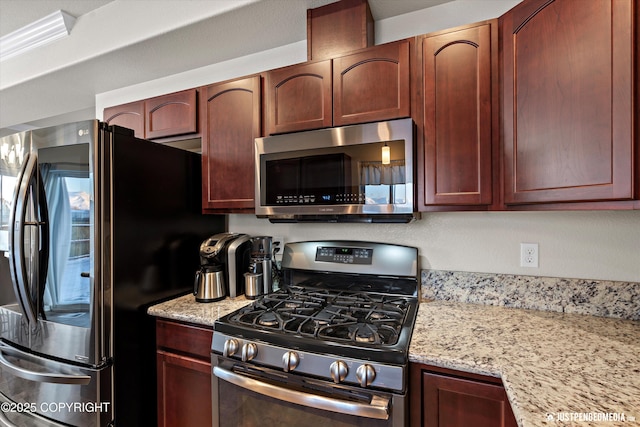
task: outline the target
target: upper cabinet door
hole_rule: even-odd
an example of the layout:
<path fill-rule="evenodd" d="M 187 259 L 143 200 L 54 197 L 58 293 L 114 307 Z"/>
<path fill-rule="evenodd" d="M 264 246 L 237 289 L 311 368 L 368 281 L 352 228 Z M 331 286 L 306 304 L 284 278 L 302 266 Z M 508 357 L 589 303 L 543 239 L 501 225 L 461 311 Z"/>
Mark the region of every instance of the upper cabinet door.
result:
<path fill-rule="evenodd" d="M 335 126 L 392 119 L 410 116 L 410 67 L 409 58 L 410 46 L 409 41 L 402 41 L 372 47 L 353 54 L 334 59 L 333 70 L 333 89 L 334 115 L 333 122 Z"/>
<path fill-rule="evenodd" d="M 254 170 L 254 139 L 261 136 L 261 88 L 259 75 L 234 81 L 211 85 L 201 89 L 202 140 L 203 210 L 210 213 L 233 212 L 245 212 L 254 210 L 255 185 Z"/>
<path fill-rule="evenodd" d="M 331 60 L 317 62 L 303 63 L 266 72 L 267 134 L 290 132 L 328 127 L 332 126 L 331 71 Z"/>
<path fill-rule="evenodd" d="M 424 205 L 488 205 L 492 203 L 492 172 L 493 120 L 492 101 L 494 97 L 493 90 L 499 88 L 492 82 L 497 80 L 497 44 L 492 47 L 492 40 L 497 41 L 497 21 L 477 26 L 422 38 L 422 48 L 424 108 Z M 498 114 L 497 104 L 494 113 Z"/>
<path fill-rule="evenodd" d="M 173 136 L 197 132 L 197 101 L 196 88 L 184 91 L 152 98 L 145 101 L 146 126 L 146 138 L 151 139 Z"/>
<path fill-rule="evenodd" d="M 526 0 L 502 17 L 503 82 L 504 196 L 506 204 L 616 200 L 630 199 L 633 195 L 633 123 L 632 112 L 633 90 L 633 27 L 632 0 L 598 1 L 566 0 Z"/>
<path fill-rule="evenodd" d="M 105 108 L 103 112 L 103 121 L 110 125 L 116 125 L 134 130 L 135 137 L 140 138 L 145 138 L 144 111 L 144 101 L 137 101 L 131 103 Z"/>

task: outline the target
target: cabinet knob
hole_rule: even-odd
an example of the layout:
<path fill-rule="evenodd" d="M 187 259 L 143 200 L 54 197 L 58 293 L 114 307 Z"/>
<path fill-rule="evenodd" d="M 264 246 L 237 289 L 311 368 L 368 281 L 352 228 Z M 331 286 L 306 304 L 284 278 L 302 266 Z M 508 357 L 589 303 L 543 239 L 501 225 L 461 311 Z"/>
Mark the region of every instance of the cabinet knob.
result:
<path fill-rule="evenodd" d="M 331 377 L 335 383 L 339 383 L 345 379 L 348 373 L 348 368 L 347 364 L 343 361 L 334 361 L 330 366 L 330 371 Z"/>
<path fill-rule="evenodd" d="M 372 366 L 367 364 L 363 364 L 357 368 L 356 377 L 358 381 L 362 387 L 366 387 L 370 385 L 374 380 L 376 376 L 375 370 Z"/>
<path fill-rule="evenodd" d="M 223 356 L 225 357 L 229 357 L 233 355 L 238 351 L 239 345 L 238 341 L 235 339 L 227 339 L 224 344 L 223 351 Z"/>
<path fill-rule="evenodd" d="M 282 358 L 283 366 L 284 371 L 287 372 L 292 371 L 298 366 L 299 362 L 299 357 L 297 353 L 292 351 L 289 351 L 284 354 Z"/>
<path fill-rule="evenodd" d="M 258 350 L 256 344 L 252 343 L 247 343 L 242 346 L 241 354 L 241 358 L 243 362 L 246 362 L 252 360 L 257 354 Z"/>

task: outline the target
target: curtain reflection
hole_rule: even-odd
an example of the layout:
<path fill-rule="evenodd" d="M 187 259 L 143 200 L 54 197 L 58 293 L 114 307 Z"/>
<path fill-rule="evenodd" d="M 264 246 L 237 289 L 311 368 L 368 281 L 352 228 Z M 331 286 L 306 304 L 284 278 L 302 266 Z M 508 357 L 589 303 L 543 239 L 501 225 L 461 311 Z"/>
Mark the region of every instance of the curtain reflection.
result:
<path fill-rule="evenodd" d="M 405 170 L 405 160 L 396 160 L 389 163 L 391 164 L 384 164 L 381 162 L 359 162 L 360 178 L 361 185 L 389 185 L 404 184 L 406 183 Z"/>

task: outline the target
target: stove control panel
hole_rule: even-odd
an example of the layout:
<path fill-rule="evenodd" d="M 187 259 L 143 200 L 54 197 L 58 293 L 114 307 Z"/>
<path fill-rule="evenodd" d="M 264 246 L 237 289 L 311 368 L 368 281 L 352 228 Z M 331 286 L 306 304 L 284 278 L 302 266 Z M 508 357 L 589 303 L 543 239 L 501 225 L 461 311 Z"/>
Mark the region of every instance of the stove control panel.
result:
<path fill-rule="evenodd" d="M 373 258 L 373 249 L 370 248 L 319 246 L 316 251 L 316 261 L 339 263 L 371 265 Z"/>
<path fill-rule="evenodd" d="M 359 385 L 366 388 L 372 387 L 389 390 L 404 391 L 406 386 L 405 382 L 404 367 L 399 365 L 391 365 L 340 356 L 302 351 L 297 351 L 262 342 L 248 340 L 238 337 L 234 337 L 215 331 L 212 342 L 212 362 L 218 357 L 226 357 L 248 365 L 264 366 L 283 371 L 291 374 L 306 375 L 324 379 L 331 382 L 352 385 Z M 229 347 L 235 348 L 237 352 L 231 353 Z"/>

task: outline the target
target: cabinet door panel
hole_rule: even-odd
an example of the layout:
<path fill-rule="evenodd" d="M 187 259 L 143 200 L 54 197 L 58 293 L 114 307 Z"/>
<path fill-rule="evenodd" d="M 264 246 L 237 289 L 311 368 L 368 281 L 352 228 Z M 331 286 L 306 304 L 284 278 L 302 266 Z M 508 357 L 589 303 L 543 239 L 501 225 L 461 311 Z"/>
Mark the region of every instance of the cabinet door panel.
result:
<path fill-rule="evenodd" d="M 503 16 L 504 85 L 503 92 L 504 129 L 505 203 L 527 203 L 627 199 L 632 198 L 632 69 L 632 27 L 631 0 L 587 2 L 577 0 L 534 1 L 521 4 Z"/>
<path fill-rule="evenodd" d="M 145 138 L 144 111 L 144 102 L 142 101 L 135 102 L 107 108 L 104 109 L 103 116 L 103 121 L 110 125 L 116 125 L 134 130 L 134 133 L 137 138 Z"/>
<path fill-rule="evenodd" d="M 268 72 L 266 77 L 267 117 L 267 133 L 272 134 L 328 127 L 332 126 L 331 60 L 300 64 Z"/>
<path fill-rule="evenodd" d="M 210 86 L 202 90 L 204 118 L 202 122 L 203 132 L 202 151 L 203 173 L 203 210 L 219 210 L 253 210 L 255 193 L 254 166 L 254 139 L 260 136 L 260 112 L 261 100 L 259 75 L 239 80 Z"/>
<path fill-rule="evenodd" d="M 410 47 L 408 41 L 377 46 L 354 54 L 334 59 L 334 84 L 333 88 L 334 108 L 333 122 L 335 126 L 405 117 L 410 116 L 410 89 L 409 56 Z"/>
<path fill-rule="evenodd" d="M 492 72 L 491 23 L 471 28 L 425 38 L 423 44 L 424 120 L 425 168 L 424 199 L 426 205 L 489 205 L 492 201 L 491 158 L 492 150 Z"/>
<path fill-rule="evenodd" d="M 169 349 L 186 353 L 206 359 L 210 359 L 211 349 L 211 345 L 213 333 L 212 329 L 198 326 L 179 323 L 158 319 L 156 322 L 156 344 L 158 348 Z"/>
<path fill-rule="evenodd" d="M 412 421 L 412 425 L 427 427 L 516 427 L 516 421 L 508 401 L 505 390 L 501 385 L 482 382 L 474 380 L 447 376 L 424 371 L 420 376 L 422 396 L 420 415 L 421 422 Z"/>
<path fill-rule="evenodd" d="M 146 137 L 149 139 L 179 135 L 197 132 L 197 95 L 195 89 L 189 90 L 167 95 L 156 97 L 145 101 L 146 123 Z"/>
<path fill-rule="evenodd" d="M 205 361 L 162 351 L 157 351 L 158 379 L 158 424 L 162 427 L 197 426 L 212 426 L 212 420 L 211 364 Z"/>

